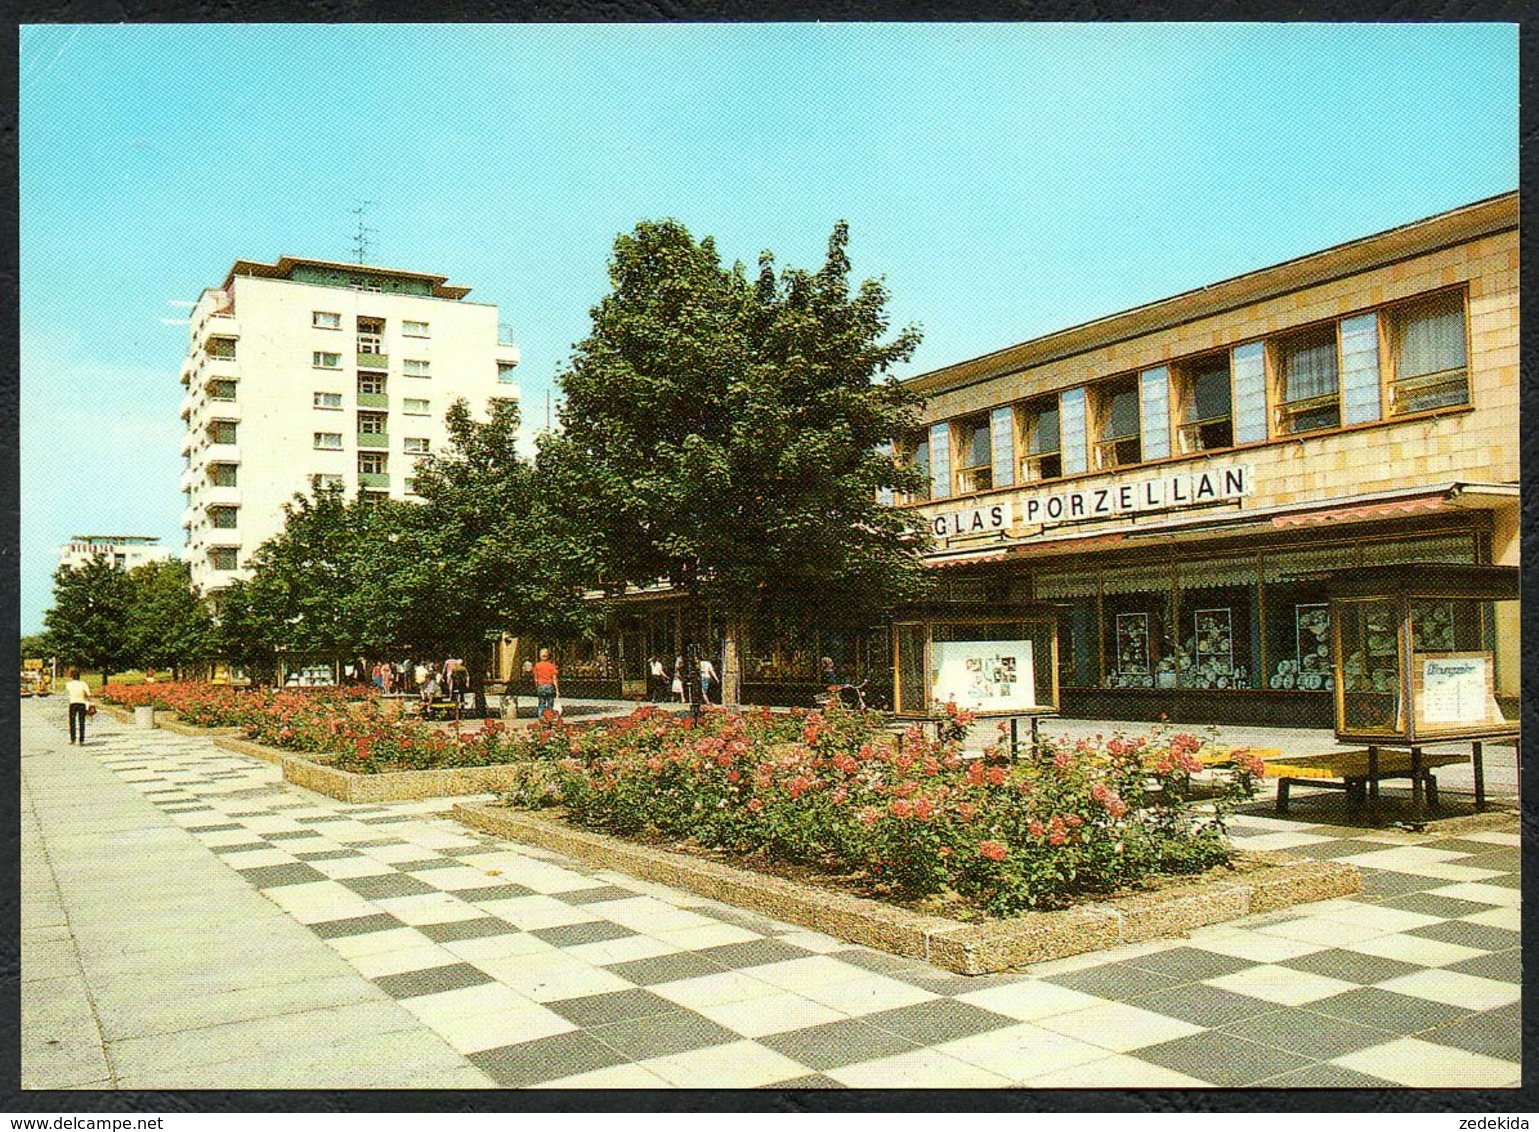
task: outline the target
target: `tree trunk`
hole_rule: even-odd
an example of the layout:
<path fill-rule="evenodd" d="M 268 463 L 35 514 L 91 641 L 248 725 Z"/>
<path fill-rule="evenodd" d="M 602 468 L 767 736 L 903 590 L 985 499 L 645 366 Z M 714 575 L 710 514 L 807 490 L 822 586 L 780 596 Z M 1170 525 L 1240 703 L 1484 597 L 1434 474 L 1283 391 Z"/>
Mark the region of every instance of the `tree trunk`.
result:
<path fill-rule="evenodd" d="M 747 634 L 747 624 L 744 618 L 734 616 L 727 619 L 725 626 L 721 698 L 723 706 L 736 710 L 741 706 L 741 648 Z"/>
<path fill-rule="evenodd" d="M 484 644 L 475 644 L 467 650 L 465 659 L 467 667 L 470 688 L 473 694 L 473 713 L 484 720 L 488 716 L 485 686 L 485 675 L 487 666 L 490 660 L 489 651 Z"/>

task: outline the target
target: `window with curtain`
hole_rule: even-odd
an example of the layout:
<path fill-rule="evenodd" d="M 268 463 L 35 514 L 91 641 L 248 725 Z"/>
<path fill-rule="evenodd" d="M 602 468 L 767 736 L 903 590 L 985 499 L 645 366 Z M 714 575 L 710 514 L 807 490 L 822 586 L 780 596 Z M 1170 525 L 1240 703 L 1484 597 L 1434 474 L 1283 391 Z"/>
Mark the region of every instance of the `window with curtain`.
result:
<path fill-rule="evenodd" d="M 1232 447 L 1234 440 L 1230 370 L 1228 353 L 1190 361 L 1179 367 L 1181 425 L 1179 434 L 1183 453 Z"/>
<path fill-rule="evenodd" d="M 1335 324 L 1278 341 L 1279 355 L 1281 432 L 1289 434 L 1339 427 L 1341 421 Z"/>
<path fill-rule="evenodd" d="M 1021 462 L 1021 477 L 1023 483 L 1058 478 L 1063 474 L 1060 434 L 1060 402 L 1056 395 L 1032 401 L 1023 406 L 1021 413 L 1023 439 L 1025 450 Z"/>
<path fill-rule="evenodd" d="M 1139 399 L 1139 385 L 1135 375 L 1102 383 L 1095 391 L 1096 417 L 1098 423 L 1096 452 L 1099 468 L 1109 468 L 1139 463 L 1141 458 Z"/>
<path fill-rule="evenodd" d="M 1393 411 L 1397 414 L 1429 410 L 1468 402 L 1466 335 L 1463 295 L 1454 293 L 1404 307 L 1391 313 L 1395 348 L 1392 394 Z"/>
<path fill-rule="evenodd" d="M 989 489 L 992 485 L 992 454 L 989 419 L 985 417 L 969 417 L 953 424 L 953 434 L 956 445 L 956 494 L 965 494 Z"/>

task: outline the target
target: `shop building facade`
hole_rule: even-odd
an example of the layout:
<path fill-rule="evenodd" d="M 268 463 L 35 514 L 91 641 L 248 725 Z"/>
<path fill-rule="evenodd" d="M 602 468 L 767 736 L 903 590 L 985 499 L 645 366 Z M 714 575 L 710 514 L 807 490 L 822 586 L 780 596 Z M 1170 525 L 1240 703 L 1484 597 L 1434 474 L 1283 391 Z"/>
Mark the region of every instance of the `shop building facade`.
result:
<path fill-rule="evenodd" d="M 1344 568 L 1402 562 L 1518 564 L 1518 200 L 1507 194 L 914 377 L 906 384 L 926 398 L 923 430 L 897 442 L 897 457 L 924 470 L 930 490 L 893 504 L 920 510 L 936 535 L 928 561 L 942 596 L 968 609 L 1032 599 L 1059 605 L 1063 714 L 1088 718 L 1327 726 L 1331 718 L 1332 660 L 1319 573 Z M 1516 697 L 1518 649 L 1509 646 L 1498 689 Z M 1345 667 L 1372 667 L 1372 657 L 1344 657 Z M 1517 644 L 1517 618 L 1500 629 Z M 1457 627 L 1428 624 L 1426 633 L 1457 632 Z"/>

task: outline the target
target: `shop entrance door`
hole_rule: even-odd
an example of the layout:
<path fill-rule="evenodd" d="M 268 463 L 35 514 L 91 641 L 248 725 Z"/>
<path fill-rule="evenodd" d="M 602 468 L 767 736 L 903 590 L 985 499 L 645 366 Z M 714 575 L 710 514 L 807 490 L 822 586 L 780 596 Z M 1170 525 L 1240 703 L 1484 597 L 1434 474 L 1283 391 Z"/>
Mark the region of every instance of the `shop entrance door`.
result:
<path fill-rule="evenodd" d="M 639 629 L 627 629 L 622 631 L 620 638 L 619 670 L 622 696 L 628 698 L 635 696 L 645 697 L 647 689 L 646 659 L 643 634 Z"/>

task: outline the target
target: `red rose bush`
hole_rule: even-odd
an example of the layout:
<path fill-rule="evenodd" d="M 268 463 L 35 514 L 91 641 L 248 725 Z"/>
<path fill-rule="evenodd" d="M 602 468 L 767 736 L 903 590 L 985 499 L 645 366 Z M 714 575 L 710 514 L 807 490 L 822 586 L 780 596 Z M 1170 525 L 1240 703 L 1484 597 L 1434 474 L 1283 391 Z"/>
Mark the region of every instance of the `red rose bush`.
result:
<path fill-rule="evenodd" d="M 955 711 L 934 740 L 915 725 L 898 737 L 885 731 L 881 717 L 832 707 L 825 712 L 705 712 L 699 723 L 644 707 L 616 725 L 563 736 L 567 749 L 507 799 L 518 807 L 560 806 L 574 824 L 623 835 L 646 834 L 844 872 L 861 871 L 909 898 L 954 891 L 994 914 L 1061 907 L 1076 898 L 1124 888 L 1154 874 L 1197 872 L 1228 860 L 1223 820 L 1235 802 L 1253 795 L 1260 766 L 1243 755 L 1217 776 L 1210 799 L 1201 807 L 1184 802 L 1191 775 L 1206 772 L 1196 737 L 1155 730 L 1145 737 L 1045 742 L 1034 756 L 1009 761 L 999 747 L 964 753 L 963 742 L 973 718 Z"/>

